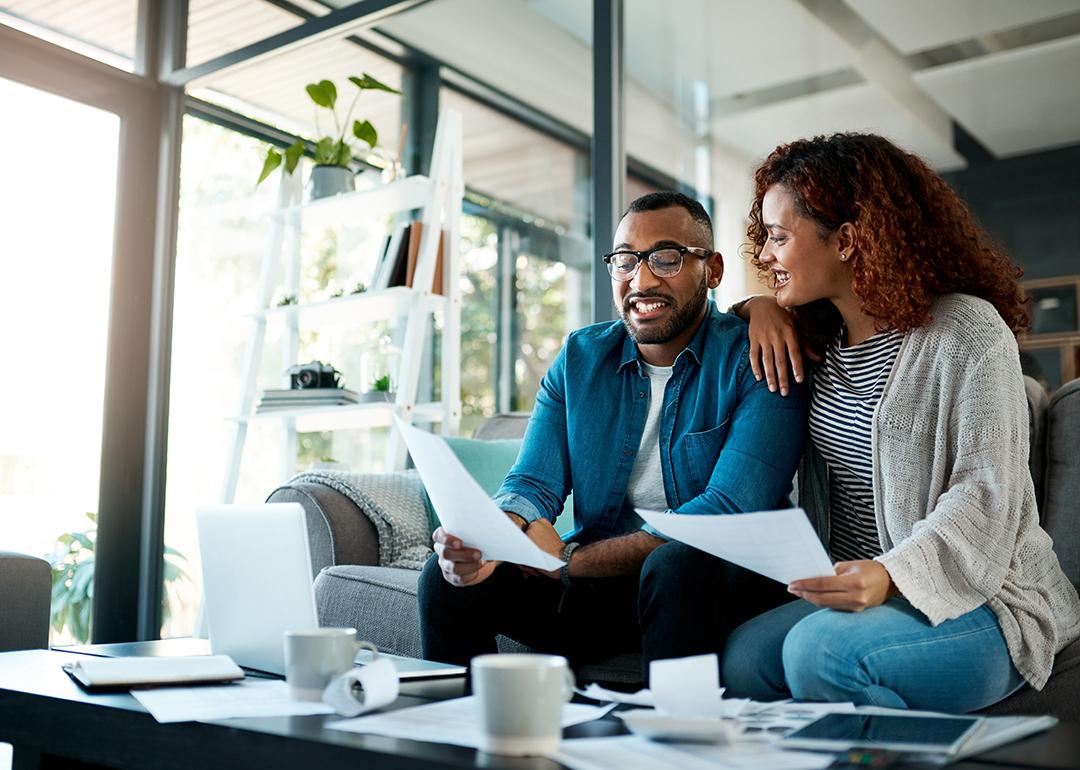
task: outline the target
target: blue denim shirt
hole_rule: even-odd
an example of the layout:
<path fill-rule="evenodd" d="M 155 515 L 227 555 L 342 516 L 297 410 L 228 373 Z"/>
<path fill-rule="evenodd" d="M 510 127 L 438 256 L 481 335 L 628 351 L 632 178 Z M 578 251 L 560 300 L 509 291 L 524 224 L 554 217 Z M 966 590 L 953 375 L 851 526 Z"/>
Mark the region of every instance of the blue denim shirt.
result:
<path fill-rule="evenodd" d="M 786 398 L 769 391 L 766 382 L 756 380 L 750 367 L 747 324 L 733 315 L 721 313 L 710 300 L 706 317 L 689 345 L 677 357 L 665 392 L 659 435 L 662 474 L 668 509 L 687 514 L 717 514 L 766 510 L 786 506 L 792 478 L 803 449 L 808 401 L 806 388 L 798 384 Z M 542 517 L 554 522 L 571 490 L 574 494 L 575 541 L 590 542 L 626 533 L 626 523 L 635 517 L 625 497 L 649 409 L 650 385 L 635 346 L 620 321 L 592 325 L 571 333 L 541 383 L 519 457 L 494 498 L 498 505 L 530 522 Z"/>

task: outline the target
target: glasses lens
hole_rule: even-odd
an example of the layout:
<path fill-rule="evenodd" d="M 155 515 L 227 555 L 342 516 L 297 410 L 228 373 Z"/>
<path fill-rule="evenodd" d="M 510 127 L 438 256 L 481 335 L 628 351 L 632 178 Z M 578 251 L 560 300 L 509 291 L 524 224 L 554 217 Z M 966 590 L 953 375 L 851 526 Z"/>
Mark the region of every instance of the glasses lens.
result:
<path fill-rule="evenodd" d="M 649 257 L 649 266 L 651 271 L 658 277 L 671 277 L 678 273 L 681 268 L 683 259 L 681 253 L 676 249 L 661 249 L 651 253 Z"/>
<path fill-rule="evenodd" d="M 639 259 L 635 254 L 628 252 L 617 252 L 609 256 L 608 265 L 609 272 L 614 279 L 621 281 L 627 281 L 631 279 L 634 274 L 639 263 Z"/>

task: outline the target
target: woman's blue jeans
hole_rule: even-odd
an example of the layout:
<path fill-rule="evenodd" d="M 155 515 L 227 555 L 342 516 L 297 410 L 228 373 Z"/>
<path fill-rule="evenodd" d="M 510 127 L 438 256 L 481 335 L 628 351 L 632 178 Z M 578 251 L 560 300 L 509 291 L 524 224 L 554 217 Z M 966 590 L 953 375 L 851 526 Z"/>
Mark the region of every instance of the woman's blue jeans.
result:
<path fill-rule="evenodd" d="M 742 624 L 729 636 L 722 660 L 722 678 L 728 695 L 766 701 L 792 697 L 800 700 L 840 702 L 963 713 L 985 708 L 1018 690 L 1024 682 L 1012 663 L 995 615 L 986 605 L 935 627 L 903 598 L 895 598 L 859 614 L 818 608 L 803 600 L 792 601 Z"/>

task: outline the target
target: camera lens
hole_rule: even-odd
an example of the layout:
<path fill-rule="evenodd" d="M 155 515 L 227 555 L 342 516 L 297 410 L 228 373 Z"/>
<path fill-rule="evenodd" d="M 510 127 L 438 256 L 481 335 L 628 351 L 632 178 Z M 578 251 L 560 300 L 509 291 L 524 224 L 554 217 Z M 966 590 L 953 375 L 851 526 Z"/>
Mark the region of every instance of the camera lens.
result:
<path fill-rule="evenodd" d="M 318 374 L 310 369 L 304 369 L 298 374 L 297 379 L 298 383 L 301 388 L 310 388 L 316 386 L 318 379 Z"/>

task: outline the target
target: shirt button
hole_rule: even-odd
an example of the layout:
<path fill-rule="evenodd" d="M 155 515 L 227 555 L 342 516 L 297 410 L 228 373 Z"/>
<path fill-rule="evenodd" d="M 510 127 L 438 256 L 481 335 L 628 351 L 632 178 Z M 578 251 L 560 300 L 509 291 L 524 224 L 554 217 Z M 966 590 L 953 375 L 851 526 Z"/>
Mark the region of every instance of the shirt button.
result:
<path fill-rule="evenodd" d="M 638 397 L 640 398 L 644 398 L 645 394 L 645 392 L 643 391 L 639 391 L 638 393 Z"/>
<path fill-rule="evenodd" d="M 629 457 L 632 453 L 630 449 L 626 449 L 625 451 L 624 449 L 624 456 L 625 456 Z"/>

